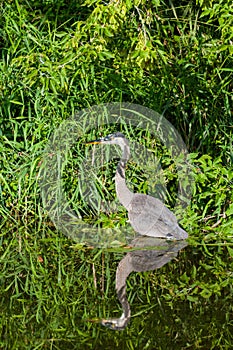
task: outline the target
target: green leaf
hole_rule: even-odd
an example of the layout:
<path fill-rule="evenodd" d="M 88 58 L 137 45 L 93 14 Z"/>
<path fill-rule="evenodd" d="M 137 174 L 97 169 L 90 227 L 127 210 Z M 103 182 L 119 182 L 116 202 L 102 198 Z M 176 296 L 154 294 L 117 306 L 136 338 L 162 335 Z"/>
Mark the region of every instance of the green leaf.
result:
<path fill-rule="evenodd" d="M 227 249 L 229 254 L 233 259 L 233 248 L 229 247 L 229 246 L 228 244 Z"/>
<path fill-rule="evenodd" d="M 226 215 L 228 216 L 233 215 L 233 203 L 231 203 L 226 211 Z"/>

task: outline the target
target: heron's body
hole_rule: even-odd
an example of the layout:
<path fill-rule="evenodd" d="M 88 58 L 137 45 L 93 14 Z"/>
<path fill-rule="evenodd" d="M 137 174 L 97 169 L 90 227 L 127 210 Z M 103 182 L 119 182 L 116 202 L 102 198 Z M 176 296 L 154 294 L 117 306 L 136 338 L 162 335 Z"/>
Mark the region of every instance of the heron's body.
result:
<path fill-rule="evenodd" d="M 163 237 L 169 239 L 183 239 L 187 237 L 187 233 L 182 229 L 178 226 L 177 220 L 174 214 L 159 200 L 151 196 L 147 195 L 139 194 L 135 194 L 128 211 L 129 215 L 129 220 L 131 224 L 135 231 L 142 234 L 147 236 L 158 237 Z M 144 220 L 146 216 L 147 220 Z"/>
<path fill-rule="evenodd" d="M 128 140 L 120 133 L 115 133 L 101 139 L 89 142 L 87 143 L 102 144 L 116 144 L 120 146 L 122 150 L 122 157 L 118 164 L 115 177 L 116 191 L 120 203 L 127 209 L 129 221 L 135 231 L 142 235 L 154 237 L 159 237 L 167 239 L 179 240 L 186 239 L 188 236 L 187 232 L 180 227 L 174 214 L 158 199 L 148 195 L 134 193 L 129 190 L 126 184 L 125 173 L 126 164 L 130 155 L 130 150 Z"/>

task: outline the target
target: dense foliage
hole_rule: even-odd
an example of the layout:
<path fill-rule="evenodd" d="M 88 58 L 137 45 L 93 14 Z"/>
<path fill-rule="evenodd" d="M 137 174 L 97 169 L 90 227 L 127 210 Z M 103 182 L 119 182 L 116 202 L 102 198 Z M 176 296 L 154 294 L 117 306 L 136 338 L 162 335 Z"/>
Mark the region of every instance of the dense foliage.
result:
<path fill-rule="evenodd" d="M 92 295 L 92 268 L 96 264 L 100 271 L 104 264 L 99 253 L 78 252 L 69 248 L 72 243 L 55 230 L 41 204 L 38 176 L 44 149 L 50 136 L 62 122 L 78 110 L 102 103 L 127 101 L 146 106 L 164 115 L 177 129 L 182 136 L 191 154 L 195 183 L 191 205 L 183 215 L 183 225 L 188 231 L 195 249 L 183 254 L 182 263 L 164 268 L 162 275 L 144 274 L 136 295 L 147 305 L 142 314 L 147 310 L 147 324 L 154 324 L 149 305 L 152 299 L 160 309 L 161 325 L 158 320 L 156 336 L 160 335 L 161 349 L 170 348 L 231 349 L 232 337 L 228 327 L 233 325 L 229 318 L 232 291 L 232 263 L 233 251 L 231 247 L 233 219 L 232 185 L 233 181 L 232 102 L 233 7 L 231 0 L 164 1 L 158 0 L 114 0 L 107 2 L 99 0 L 74 1 L 58 0 L 25 1 L 19 0 L 0 1 L 0 229 L 0 251 L 1 255 L 0 292 L 1 297 L 0 346 L 5 349 L 41 349 L 47 347 L 59 349 L 77 348 L 77 338 L 81 349 L 88 348 L 98 349 L 98 343 L 91 343 L 95 337 L 104 348 L 113 344 L 106 336 L 105 331 L 91 325 L 80 325 L 81 316 L 91 313 L 87 306 L 92 297 L 98 299 L 98 290 Z M 148 340 L 153 331 L 135 317 L 131 331 L 127 330 L 127 341 L 114 335 L 115 348 L 148 349 L 160 348 L 155 339 Z M 95 220 L 110 226 L 120 221 L 125 224 L 124 214 L 96 216 L 82 208 L 87 220 Z M 195 321 L 183 319 L 181 301 L 195 318 L 207 313 L 210 320 L 209 327 L 199 330 Z M 163 313 L 163 308 L 179 316 L 170 328 Z M 67 187 L 72 192 L 75 185 L 75 165 L 74 172 L 67 170 Z M 114 296 L 114 288 L 110 285 L 111 273 L 110 260 L 105 260 L 108 276 L 106 298 L 110 289 Z M 212 303 L 222 310 L 221 317 L 215 319 L 208 309 Z M 103 311 L 93 299 L 90 304 L 97 314 Z M 158 299 L 149 296 L 154 285 L 158 292 Z M 137 169 L 129 167 L 131 176 L 137 178 Z M 177 342 L 166 343 L 169 332 Z M 147 336 L 138 340 L 141 326 Z M 111 175 L 107 190 L 114 192 Z M 130 295 L 132 302 L 136 297 L 132 286 Z M 138 190 L 143 191 L 143 185 L 137 182 Z M 183 338 L 178 336 L 182 324 Z M 164 168 L 169 179 L 169 166 Z M 218 334 L 223 324 L 224 335 Z M 187 332 L 190 324 L 194 334 Z M 145 295 L 143 282 L 148 290 Z M 140 135 L 134 135 L 140 143 Z M 73 271 L 77 271 L 74 282 Z M 20 336 L 15 338 L 16 331 Z"/>

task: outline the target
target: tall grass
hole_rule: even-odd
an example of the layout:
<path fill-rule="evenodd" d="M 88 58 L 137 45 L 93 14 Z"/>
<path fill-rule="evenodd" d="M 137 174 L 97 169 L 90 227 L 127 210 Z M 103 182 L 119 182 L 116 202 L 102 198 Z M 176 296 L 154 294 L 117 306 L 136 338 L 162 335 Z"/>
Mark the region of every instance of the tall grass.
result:
<path fill-rule="evenodd" d="M 0 314 L 0 348 L 5 349 L 78 349 L 121 348 L 134 349 L 231 348 L 232 340 L 230 315 L 232 294 L 232 184 L 232 51 L 231 37 L 232 9 L 230 1 L 191 2 L 163 1 L 116 2 L 87 1 L 82 4 L 76 1 L 13 1 L 0 2 L 0 249 Z M 42 204 L 38 177 L 45 147 L 50 137 L 60 124 L 78 110 L 102 103 L 126 101 L 149 107 L 164 115 L 180 132 L 191 154 L 195 179 L 195 184 L 192 202 L 186 213 L 182 213 L 183 225 L 189 232 L 194 248 L 181 253 L 180 260 L 170 264 L 156 273 L 135 274 L 129 279 L 128 292 L 134 315 L 130 326 L 122 333 L 114 333 L 85 322 L 85 318 L 118 315 L 121 311 L 115 299 L 114 272 L 123 250 L 113 253 L 72 246 L 73 242 L 56 230 Z M 114 213 L 102 213 L 98 215 L 87 206 L 77 192 L 77 165 L 85 155 L 84 138 L 71 150 L 64 178 L 68 198 L 87 222 L 106 227 L 125 226 L 127 218 L 124 210 Z M 167 150 L 150 136 L 137 128 L 125 131 L 128 137 L 146 145 L 161 161 L 170 193 L 170 205 L 177 187 L 176 174 Z M 127 175 L 135 191 L 147 193 L 148 189 L 145 173 L 138 165 L 130 162 Z M 111 201 L 115 195 L 113 177 L 116 165 L 114 162 L 101 172 L 105 188 L 99 183 L 100 191 Z M 91 131 L 86 138 L 115 131 L 116 125 Z"/>

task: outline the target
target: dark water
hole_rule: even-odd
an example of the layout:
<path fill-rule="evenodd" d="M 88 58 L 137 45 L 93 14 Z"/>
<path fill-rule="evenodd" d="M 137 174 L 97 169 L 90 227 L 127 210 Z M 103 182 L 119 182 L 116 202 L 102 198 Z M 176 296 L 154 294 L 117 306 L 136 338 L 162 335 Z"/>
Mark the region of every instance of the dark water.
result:
<path fill-rule="evenodd" d="M 232 284 L 233 277 L 232 268 L 232 260 L 226 245 L 200 246 L 195 247 L 181 242 L 163 244 L 157 243 L 157 247 L 152 249 L 147 241 L 147 249 L 132 251 L 127 253 L 100 251 L 76 251 L 70 247 L 68 239 L 48 240 L 44 238 L 39 243 L 27 238 L 24 249 L 20 252 L 12 243 L 7 254 L 1 256 L 0 301 L 0 349 L 163 349 L 233 349 L 232 297 L 233 293 Z M 110 329 L 122 314 L 124 306 L 127 318 L 120 330 Z M 117 285 L 118 291 L 115 290 L 116 271 L 118 271 Z M 105 327 L 98 322 L 104 323 Z"/>

